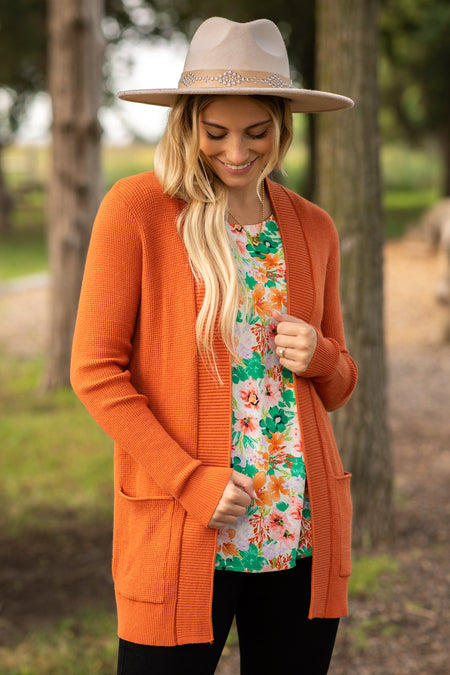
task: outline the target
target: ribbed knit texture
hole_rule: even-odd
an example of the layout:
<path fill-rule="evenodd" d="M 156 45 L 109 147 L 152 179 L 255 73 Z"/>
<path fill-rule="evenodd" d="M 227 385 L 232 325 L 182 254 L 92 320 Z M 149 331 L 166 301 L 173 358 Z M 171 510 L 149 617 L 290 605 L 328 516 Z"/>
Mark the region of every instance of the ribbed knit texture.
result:
<path fill-rule="evenodd" d="M 231 394 L 231 362 L 222 342 L 216 338 L 216 355 L 223 384 L 219 384 L 198 356 L 195 337 L 195 320 L 201 298 L 197 293 L 185 248 L 176 231 L 176 219 L 182 203 L 163 195 L 157 178 L 150 172 L 119 181 L 103 200 L 94 226 L 85 273 L 74 340 L 72 367 L 72 386 L 93 416 L 115 442 L 115 511 L 113 564 L 120 638 L 144 644 L 169 645 L 212 641 L 211 605 L 217 532 L 206 527 L 230 476 Z M 313 594 L 309 616 L 341 616 L 347 614 L 346 593 L 350 562 L 351 505 L 348 476 L 344 474 L 326 411 L 344 405 L 356 383 L 356 368 L 345 347 L 338 292 L 339 262 L 337 233 L 329 217 L 322 210 L 268 180 L 267 185 L 281 233 L 286 260 L 289 313 L 313 324 L 318 332 L 318 346 L 307 372 L 295 379 L 312 512 L 313 546 Z"/>

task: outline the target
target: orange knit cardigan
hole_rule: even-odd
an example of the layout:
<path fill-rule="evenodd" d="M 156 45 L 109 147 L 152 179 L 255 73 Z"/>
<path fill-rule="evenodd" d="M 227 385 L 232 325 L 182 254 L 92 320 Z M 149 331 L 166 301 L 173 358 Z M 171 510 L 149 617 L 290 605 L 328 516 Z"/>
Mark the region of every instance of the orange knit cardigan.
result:
<path fill-rule="evenodd" d="M 230 464 L 231 430 L 231 365 L 229 355 L 219 337 L 215 341 L 216 359 L 223 384 L 219 384 L 197 356 L 195 322 L 200 303 L 185 247 L 176 231 L 176 219 L 183 203 L 164 195 L 155 174 L 149 172 L 119 181 L 105 197 L 94 225 L 81 294 L 73 347 L 72 386 L 86 407 L 115 443 L 115 492 L 113 562 L 119 637 L 133 642 L 155 645 L 171 645 L 213 641 L 211 610 L 217 531 L 207 527 L 231 473 Z M 339 617 L 347 614 L 347 582 L 351 569 L 351 517 L 350 476 L 343 471 L 327 412 L 346 403 L 356 383 L 356 367 L 345 346 L 339 298 L 339 258 L 337 233 L 331 219 L 321 209 L 271 181 L 266 182 L 282 237 L 286 262 L 289 313 L 312 324 L 318 332 L 318 345 L 307 371 L 294 381 L 303 441 L 312 515 L 313 551 L 312 594 L 309 617 Z"/>

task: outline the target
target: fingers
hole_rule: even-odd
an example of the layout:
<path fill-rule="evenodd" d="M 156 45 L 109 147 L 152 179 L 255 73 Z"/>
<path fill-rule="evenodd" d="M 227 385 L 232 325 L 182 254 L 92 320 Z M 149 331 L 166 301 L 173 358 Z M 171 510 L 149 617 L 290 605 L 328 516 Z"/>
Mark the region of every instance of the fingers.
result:
<path fill-rule="evenodd" d="M 235 485 L 243 490 L 250 498 L 250 500 L 255 497 L 254 487 L 253 480 L 251 477 L 236 471 L 233 471 L 231 478 Z"/>
<path fill-rule="evenodd" d="M 282 313 L 277 310 L 272 310 L 272 315 L 274 319 L 278 322 L 280 322 L 276 330 L 280 327 L 280 323 L 286 324 L 287 325 L 281 328 L 288 329 L 288 324 L 303 324 L 307 326 L 308 324 L 301 319 L 295 317 L 286 313 Z"/>
<path fill-rule="evenodd" d="M 275 320 L 279 322 L 277 326 L 277 333 L 274 339 L 276 347 L 276 352 L 280 358 L 280 364 L 298 375 L 303 373 L 308 368 L 317 346 L 317 334 L 314 328 L 302 320 L 287 314 L 282 314 L 275 309 L 272 313 Z"/>
<path fill-rule="evenodd" d="M 246 513 L 254 494 L 253 489 L 253 479 L 238 472 L 234 471 L 233 472 L 209 523 L 209 527 L 217 529 L 235 523 L 237 519 Z"/>

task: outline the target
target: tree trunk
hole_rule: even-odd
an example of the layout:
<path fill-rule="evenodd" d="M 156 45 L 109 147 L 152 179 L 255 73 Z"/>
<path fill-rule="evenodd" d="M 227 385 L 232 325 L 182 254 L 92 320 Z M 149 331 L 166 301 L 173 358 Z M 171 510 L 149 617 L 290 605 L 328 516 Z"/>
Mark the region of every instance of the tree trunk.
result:
<path fill-rule="evenodd" d="M 380 190 L 377 72 L 377 30 L 378 0 L 317 0 L 318 37 L 317 68 L 318 88 L 348 95 L 356 101 L 355 109 L 318 115 L 318 158 L 317 165 L 318 203 L 333 216 L 340 235 L 342 259 L 341 290 L 344 317 L 349 347 L 359 366 L 359 383 L 350 403 L 334 415 L 333 423 L 345 466 L 353 474 L 354 536 L 356 545 L 373 545 L 392 533 L 392 467 L 387 419 L 385 354 L 383 319 L 383 228 Z"/>
<path fill-rule="evenodd" d="M 10 234 L 12 227 L 10 215 L 13 202 L 12 198 L 7 188 L 3 168 L 3 154 L 4 146 L 0 141 L 0 234 Z"/>
<path fill-rule="evenodd" d="M 103 0 L 48 0 L 49 30 L 49 89 L 52 100 L 53 117 L 52 136 L 52 166 L 48 199 L 49 247 L 51 280 L 50 321 L 49 346 L 44 388 L 48 390 L 69 385 L 71 346 L 84 265 L 92 225 L 99 202 L 101 190 L 100 126 L 97 115 L 101 93 L 101 72 L 103 56 L 103 41 L 100 24 L 103 13 Z"/>
<path fill-rule="evenodd" d="M 443 195 L 446 197 L 450 197 L 450 117 L 442 128 L 439 135 L 440 145 L 442 153 L 444 177 L 443 178 Z"/>
<path fill-rule="evenodd" d="M 313 201 L 316 193 L 316 169 L 317 151 L 316 147 L 317 133 L 317 120 L 315 114 L 309 114 L 307 122 L 307 132 L 308 160 L 306 178 L 304 185 L 298 186 L 298 191 L 307 199 Z"/>

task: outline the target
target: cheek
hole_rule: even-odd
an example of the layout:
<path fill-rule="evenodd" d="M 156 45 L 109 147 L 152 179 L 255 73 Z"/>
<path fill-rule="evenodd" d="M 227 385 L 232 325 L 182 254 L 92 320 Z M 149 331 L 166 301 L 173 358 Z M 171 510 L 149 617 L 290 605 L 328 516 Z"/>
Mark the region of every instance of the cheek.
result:
<path fill-rule="evenodd" d="M 261 154 L 268 155 L 272 154 L 273 150 L 274 150 L 275 140 L 274 134 L 272 134 L 263 140 L 265 141 L 263 148 L 262 146 L 261 150 Z"/>
<path fill-rule="evenodd" d="M 199 146 L 200 153 L 207 157 L 217 154 L 218 146 L 217 142 L 212 141 L 209 139 L 201 136 Z"/>

